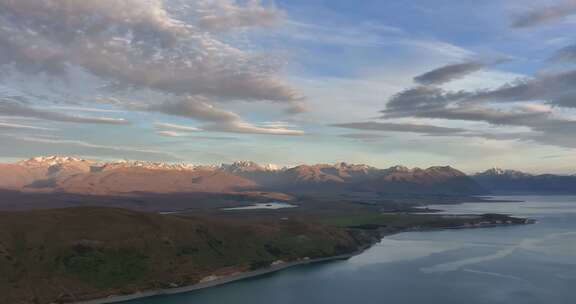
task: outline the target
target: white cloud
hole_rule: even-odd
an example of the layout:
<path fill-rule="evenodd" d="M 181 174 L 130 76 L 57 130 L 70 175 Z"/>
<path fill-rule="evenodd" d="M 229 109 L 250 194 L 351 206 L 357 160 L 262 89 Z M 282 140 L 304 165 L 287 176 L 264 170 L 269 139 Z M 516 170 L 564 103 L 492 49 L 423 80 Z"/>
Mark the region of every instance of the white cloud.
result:
<path fill-rule="evenodd" d="M 260 16 L 265 13 L 277 14 L 274 7 L 266 8 L 253 0 L 243 5 L 233 1 L 216 0 L 195 2 L 185 2 L 158 0 L 65 0 L 59 1 L 27 0 L 18 1 L 0 0 L 0 66 L 11 67 L 16 71 L 31 74 L 45 73 L 51 75 L 66 75 L 72 66 L 79 67 L 93 75 L 97 76 L 115 88 L 149 89 L 169 94 L 184 95 L 205 95 L 221 100 L 267 100 L 291 102 L 301 99 L 301 95 L 293 88 L 283 82 L 278 73 L 283 63 L 270 56 L 234 46 L 223 37 L 202 29 L 198 22 L 208 18 L 212 27 L 229 27 L 253 25 L 260 25 Z M 220 15 L 206 15 L 206 11 L 199 8 L 211 3 Z"/>
<path fill-rule="evenodd" d="M 219 123 L 215 123 L 204 125 L 202 128 L 207 131 L 223 132 L 238 133 L 251 134 L 274 135 L 301 136 L 307 134 L 303 131 L 299 130 L 295 130 L 282 127 L 259 126 L 247 122 L 239 121 L 229 121 L 231 122 Z"/>
<path fill-rule="evenodd" d="M 181 133 L 173 131 L 156 131 L 156 135 L 157 134 L 161 136 L 168 137 L 186 137 L 191 135 L 187 133 Z"/>
<path fill-rule="evenodd" d="M 109 109 L 95 108 L 76 106 L 52 106 L 51 109 L 69 111 L 78 112 L 99 113 L 122 113 L 125 111 L 119 110 Z"/>
<path fill-rule="evenodd" d="M 26 125 L 11 123 L 1 122 L 0 120 L 0 130 L 4 129 L 15 130 L 27 130 L 46 131 L 51 131 L 55 129 L 41 127 Z"/>
<path fill-rule="evenodd" d="M 90 117 L 70 115 L 58 112 L 49 111 L 29 106 L 24 103 L 8 99 L 4 99 L 0 98 L 0 115 L 11 116 L 34 118 L 51 121 L 71 123 L 96 124 L 121 125 L 126 125 L 131 123 L 125 119 L 118 118 L 98 117 Z"/>
<path fill-rule="evenodd" d="M 181 125 L 169 123 L 155 123 L 154 126 L 158 129 L 162 129 L 174 131 L 178 131 L 195 132 L 201 131 L 201 129 L 194 127 Z"/>
<path fill-rule="evenodd" d="M 258 0 L 248 0 L 245 6 L 239 6 L 235 0 L 217 0 L 215 1 L 197 1 L 198 6 L 197 11 L 199 16 L 198 25 L 204 29 L 217 32 L 224 32 L 240 28 L 259 26 L 274 26 L 280 23 L 284 17 L 284 13 L 272 4 L 266 7 Z"/>
<path fill-rule="evenodd" d="M 253 134 L 284 135 L 305 135 L 303 131 L 291 129 L 281 126 L 267 125 L 259 126 L 251 123 L 244 120 L 236 113 L 219 108 L 208 102 L 205 99 L 188 97 L 183 99 L 169 101 L 149 107 L 148 110 L 178 116 L 189 118 L 204 123 L 198 128 L 205 131 Z"/>

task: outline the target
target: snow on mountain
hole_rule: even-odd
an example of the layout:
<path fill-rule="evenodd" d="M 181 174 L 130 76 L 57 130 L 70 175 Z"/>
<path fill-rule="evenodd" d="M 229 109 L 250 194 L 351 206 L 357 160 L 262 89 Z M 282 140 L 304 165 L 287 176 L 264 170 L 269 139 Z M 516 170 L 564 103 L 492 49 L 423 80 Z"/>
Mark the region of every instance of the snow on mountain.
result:
<path fill-rule="evenodd" d="M 40 157 L 35 157 L 16 163 L 24 166 L 50 166 L 66 164 L 71 163 L 93 163 L 87 160 L 75 157 L 65 156 L 42 156 Z"/>
<path fill-rule="evenodd" d="M 14 164 L 0 166 L 0 175 L 4 180 L 0 179 L 0 188 L 7 185 L 11 188 L 30 190 L 61 191 L 96 194 L 121 193 L 144 191 L 164 193 L 173 192 L 190 192 L 231 191 L 235 189 L 257 189 L 267 191 L 370 191 L 398 193 L 480 193 L 480 187 L 463 173 L 450 167 L 434 167 L 423 169 L 398 166 L 387 169 L 380 169 L 362 164 L 351 164 L 343 162 L 331 164 L 301 165 L 289 168 L 271 164 L 263 165 L 250 161 L 242 161 L 216 166 L 206 166 L 183 163 L 174 163 L 135 161 L 94 162 L 74 157 L 46 156 L 34 158 Z"/>
<path fill-rule="evenodd" d="M 493 168 L 488 170 L 481 173 L 476 174 L 475 176 L 478 177 L 499 177 L 518 178 L 523 178 L 533 176 L 530 174 L 513 170 L 506 170 L 499 168 Z"/>
<path fill-rule="evenodd" d="M 266 172 L 279 171 L 283 169 L 283 168 L 277 165 L 271 164 L 261 165 L 252 161 L 237 161 L 231 164 L 223 164 L 219 167 L 224 171 L 232 173 L 238 173 L 259 172 L 261 171 Z"/>
<path fill-rule="evenodd" d="M 114 162 L 100 163 L 94 166 L 93 171 L 104 171 L 117 169 L 124 168 L 138 168 L 150 170 L 180 171 L 192 171 L 201 168 L 201 166 L 199 166 L 187 163 L 169 163 L 157 162 L 135 161 L 128 161 L 124 160 Z"/>

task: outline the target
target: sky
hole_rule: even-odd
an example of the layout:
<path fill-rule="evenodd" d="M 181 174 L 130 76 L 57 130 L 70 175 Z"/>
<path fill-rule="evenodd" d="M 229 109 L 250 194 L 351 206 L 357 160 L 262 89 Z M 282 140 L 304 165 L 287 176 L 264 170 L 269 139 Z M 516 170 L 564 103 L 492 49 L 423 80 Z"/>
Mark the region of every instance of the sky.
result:
<path fill-rule="evenodd" d="M 450 165 L 470 173 L 496 167 L 542 173 L 576 174 L 576 42 L 572 34 L 576 26 L 576 0 L 421 0 L 403 1 L 381 0 L 260 0 L 0 0 L 0 161 L 10 161 L 42 155 L 70 155 L 99 160 L 121 159 L 214 164 L 245 160 L 282 165 L 347 162 L 366 164 L 382 168 L 399 164 L 415 167 Z"/>

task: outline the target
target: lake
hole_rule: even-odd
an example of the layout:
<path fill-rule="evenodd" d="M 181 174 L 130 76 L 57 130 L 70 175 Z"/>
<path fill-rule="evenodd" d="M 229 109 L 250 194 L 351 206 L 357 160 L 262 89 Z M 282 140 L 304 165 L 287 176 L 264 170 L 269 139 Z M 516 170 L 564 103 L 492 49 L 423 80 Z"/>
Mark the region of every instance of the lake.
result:
<path fill-rule="evenodd" d="M 281 202 L 272 202 L 268 203 L 257 203 L 255 204 L 242 207 L 224 208 L 220 210 L 227 211 L 233 211 L 254 210 L 274 210 L 290 208 L 296 208 L 299 206 L 295 205 Z"/>
<path fill-rule="evenodd" d="M 315 265 L 304 266 L 215 288 L 184 294 L 131 301 L 126 304 L 223 304 L 227 303 L 266 304 L 285 304 L 302 303 L 311 304 L 360 303 L 364 304 L 383 303 L 459 303 L 474 304 L 513 303 L 576 304 L 576 196 L 527 196 L 523 197 L 506 197 L 502 199 L 525 200 L 525 203 L 477 203 L 430 207 L 442 209 L 447 213 L 505 213 L 537 219 L 539 223 L 534 225 L 501 227 L 477 229 L 403 233 L 385 238 L 382 242 L 364 253 L 349 260 Z"/>

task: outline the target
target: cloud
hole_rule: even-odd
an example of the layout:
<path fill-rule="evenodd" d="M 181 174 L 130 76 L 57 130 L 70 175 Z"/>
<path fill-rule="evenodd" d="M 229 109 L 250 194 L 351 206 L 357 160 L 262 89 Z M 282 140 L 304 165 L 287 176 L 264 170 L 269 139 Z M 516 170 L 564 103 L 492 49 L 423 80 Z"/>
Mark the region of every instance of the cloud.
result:
<path fill-rule="evenodd" d="M 260 126 L 244 121 L 238 114 L 218 108 L 208 102 L 202 98 L 187 97 L 187 98 L 180 99 L 150 106 L 147 110 L 189 118 L 203 123 L 199 128 L 206 131 L 252 134 L 285 135 L 305 135 L 304 131 L 289 129 L 284 126 L 272 125 L 266 125 Z"/>
<path fill-rule="evenodd" d="M 289 115 L 296 115 L 308 112 L 309 110 L 308 106 L 301 102 L 293 102 L 285 111 L 285 113 Z"/>
<path fill-rule="evenodd" d="M 468 97 L 471 102 L 526 102 L 528 101 L 545 102 L 551 105 L 576 108 L 576 70 L 570 70 L 557 73 L 544 73 L 536 75 L 534 78 L 523 79 L 519 79 L 514 82 L 506 84 L 496 89 L 476 92 Z"/>
<path fill-rule="evenodd" d="M 125 111 L 111 109 L 91 108 L 86 107 L 74 106 L 54 106 L 50 108 L 52 109 L 78 112 L 99 113 L 122 113 Z"/>
<path fill-rule="evenodd" d="M 224 132 L 247 134 L 277 135 L 294 136 L 301 136 L 307 134 L 303 131 L 290 129 L 279 127 L 275 127 L 259 126 L 249 123 L 241 121 L 231 121 L 224 123 L 217 123 L 204 125 L 202 128 L 207 131 Z"/>
<path fill-rule="evenodd" d="M 397 42 L 400 45 L 410 46 L 419 49 L 426 51 L 427 53 L 431 52 L 442 56 L 448 58 L 458 58 L 463 60 L 477 54 L 469 50 L 447 42 L 432 40 L 419 40 L 408 37 Z"/>
<path fill-rule="evenodd" d="M 572 15 L 576 14 L 576 1 L 572 0 L 563 0 L 562 2 L 552 5 L 545 7 L 536 8 L 518 17 L 513 23 L 513 27 L 518 28 L 524 28 L 536 26 L 551 23 L 565 18 Z"/>
<path fill-rule="evenodd" d="M 531 78 L 520 78 L 508 83 L 501 85 L 499 88 L 474 91 L 447 91 L 436 87 L 422 86 L 408 89 L 396 95 L 388 101 L 386 112 L 390 112 L 416 109 L 423 110 L 444 106 L 451 103 L 487 103 L 544 102 L 550 105 L 557 106 L 576 108 L 576 70 L 570 70 L 554 73 L 544 73 L 538 74 Z"/>
<path fill-rule="evenodd" d="M 527 131 L 496 133 L 488 131 L 478 131 L 459 128 L 449 128 L 432 125 L 416 124 L 390 123 L 371 122 L 338 124 L 332 126 L 358 130 L 409 133 L 419 134 L 425 136 L 440 137 L 478 138 L 482 139 L 502 141 L 518 141 L 549 145 L 567 148 L 576 148 L 576 140 L 573 135 L 576 128 L 576 121 L 562 120 L 551 121 L 541 120 L 534 123 L 531 131 Z M 346 138 L 358 140 L 367 143 L 380 142 L 383 137 L 378 137 L 377 134 L 354 134 L 346 134 L 341 136 Z"/>
<path fill-rule="evenodd" d="M 13 101 L 4 99 L 0 99 L 0 115 L 26 117 L 59 122 L 76 123 L 97 124 L 120 125 L 125 125 L 131 123 L 124 119 L 93 117 L 73 116 L 65 114 L 38 109 Z"/>
<path fill-rule="evenodd" d="M 370 23 L 357 23 L 339 27 L 334 24 L 314 24 L 301 22 L 293 20 L 288 20 L 282 34 L 287 39 L 291 39 L 301 42 L 358 47 L 372 47 L 381 46 L 390 41 L 394 37 L 394 43 L 398 41 L 398 35 L 405 34 L 401 29 L 385 25 Z M 388 39 L 382 39 L 382 34 L 389 36 Z"/>
<path fill-rule="evenodd" d="M 156 135 L 157 134 L 161 136 L 168 137 L 186 137 L 191 135 L 188 133 L 181 133 L 174 131 L 156 131 Z"/>
<path fill-rule="evenodd" d="M 458 79 L 462 78 L 470 74 L 481 70 L 489 66 L 489 64 L 483 62 L 477 61 L 469 61 L 455 64 L 451 64 L 438 68 L 414 78 L 415 82 L 422 85 L 439 85 Z"/>
<path fill-rule="evenodd" d="M 406 116 L 422 118 L 438 119 L 457 120 L 467 121 L 484 122 L 494 125 L 523 126 L 530 126 L 538 123 L 542 121 L 552 120 L 552 108 L 544 106 L 525 105 L 506 110 L 490 108 L 486 106 L 474 105 L 456 105 L 458 106 L 442 107 L 426 110 L 407 111 L 402 113 L 397 113 L 390 115 L 393 117 L 401 116 Z M 385 115 L 384 118 L 389 117 Z"/>
<path fill-rule="evenodd" d="M 123 32 L 129 32 L 135 35 L 135 39 L 139 41 L 158 39 L 162 40 L 183 30 L 182 26 L 168 16 L 161 1 L 147 0 L 124 0 L 120 1 L 108 0 L 93 0 L 81 1 L 66 0 L 56 2 L 52 1 L 26 0 L 18 1 L 0 0 L 0 47 L 2 51 L 0 63 L 7 64 L 13 63 L 17 69 L 27 72 L 45 72 L 49 74 L 63 74 L 66 70 L 66 64 L 73 60 L 76 45 L 85 39 L 87 43 L 94 42 L 95 37 L 106 37 L 111 38 Z"/>
<path fill-rule="evenodd" d="M 513 133 L 497 133 L 485 131 L 472 131 L 455 135 L 460 136 L 478 137 L 497 140 L 519 140 L 563 147 L 576 147 L 576 142 L 572 135 L 576 130 L 576 120 L 561 115 L 561 108 L 576 108 L 576 71 L 564 71 L 553 73 L 540 73 L 531 78 L 521 78 L 492 89 L 472 91 L 448 91 L 434 86 L 421 86 L 408 89 L 392 97 L 383 111 L 382 119 L 407 118 L 449 120 L 468 122 L 480 122 L 495 126 L 527 127 L 530 131 L 525 131 Z"/>
<path fill-rule="evenodd" d="M 194 127 L 181 125 L 169 123 L 155 123 L 154 125 L 157 129 L 161 129 L 175 131 L 195 132 L 201 131 L 201 129 Z"/>
<path fill-rule="evenodd" d="M 67 70 L 66 61 L 64 55 L 58 52 L 50 50 L 50 47 L 44 45 L 39 41 L 34 48 L 29 48 L 25 45 L 32 42 L 32 37 L 27 41 L 20 37 L 10 37 L 18 35 L 17 31 L 13 30 L 11 31 L 5 28 L 0 28 L 0 66 L 5 68 L 0 72 L 0 76 L 5 76 L 8 72 L 5 66 L 9 66 L 19 71 L 29 75 L 40 73 L 44 73 L 48 75 L 57 76 L 61 76 L 65 74 Z M 2 25 L 1 20 L 0 25 Z"/>
<path fill-rule="evenodd" d="M 262 126 L 270 128 L 292 128 L 295 126 L 290 123 L 282 121 L 271 121 L 267 122 L 263 122 L 258 124 L 261 126 Z"/>
<path fill-rule="evenodd" d="M 473 131 L 457 135 L 471 136 L 499 140 L 517 140 L 530 141 L 543 144 L 560 146 L 565 147 L 576 147 L 576 140 L 573 139 L 573 135 L 576 130 L 576 120 L 560 117 L 554 113 L 554 109 L 546 105 L 534 104 L 528 104 L 505 109 L 496 109 L 485 106 L 473 105 L 465 105 L 442 108 L 426 111 L 416 111 L 409 113 L 404 113 L 404 117 L 451 120 L 456 120 L 470 122 L 483 122 L 495 126 L 527 127 L 531 130 L 526 132 L 506 133 L 501 133 L 475 132 Z"/>
<path fill-rule="evenodd" d="M 83 156 L 117 158 L 132 158 L 146 160 L 162 160 L 177 161 L 182 159 L 174 154 L 153 149 L 134 147 L 120 146 L 110 146 L 91 143 L 83 141 L 62 139 L 60 138 L 47 138 L 35 136 L 27 136 L 5 135 L 0 134 L 0 138 L 3 144 L 0 147 L 0 152 L 3 156 L 16 157 L 27 157 L 39 155 L 54 154 L 76 155 Z"/>
<path fill-rule="evenodd" d="M 51 131 L 55 129 L 53 129 L 40 127 L 27 125 L 17 124 L 12 123 L 0 122 L 0 130 L 25 130 L 44 131 Z"/>
<path fill-rule="evenodd" d="M 447 104 L 453 101 L 461 100 L 468 97 L 473 94 L 463 91 L 459 92 L 450 92 L 437 87 L 425 86 L 419 86 L 405 90 L 395 95 L 388 101 L 386 111 L 383 112 L 399 112 L 419 110 L 426 110 L 435 109 L 439 107 L 443 107 Z"/>
<path fill-rule="evenodd" d="M 198 25 L 203 29 L 214 32 L 226 32 L 234 29 L 258 26 L 274 26 L 281 22 L 284 18 L 284 13 L 272 5 L 266 7 L 258 0 L 249 0 L 245 6 L 238 6 L 234 1 L 224 0 L 217 1 L 199 2 L 203 7 L 199 9 L 200 15 Z"/>
<path fill-rule="evenodd" d="M 222 0 L 190 1 L 146 0 L 69 0 L 55 1 L 33 0 L 0 0 L 0 64 L 5 70 L 31 74 L 68 75 L 72 67 L 78 67 L 108 83 L 110 88 L 121 89 L 143 89 L 178 95 L 204 95 L 220 100 L 265 100 L 289 102 L 301 100 L 302 96 L 293 88 L 280 79 L 279 72 L 283 65 L 282 61 L 272 56 L 233 46 L 226 37 L 210 32 L 206 27 L 222 30 L 228 28 L 266 25 L 280 13 L 275 7 L 263 7 L 258 1 L 239 2 Z M 209 11 L 207 6 L 218 10 Z"/>
<path fill-rule="evenodd" d="M 218 108 L 208 102 L 202 98 L 195 98 L 190 97 L 173 101 L 168 101 L 161 104 L 153 105 L 149 107 L 149 110 L 177 116 L 185 117 L 204 122 L 226 122 L 240 120 L 240 116 L 235 113 Z"/>
<path fill-rule="evenodd" d="M 229 141 L 234 141 L 239 139 L 234 137 L 210 136 L 201 136 L 195 135 L 191 133 L 181 133 L 173 131 L 157 131 L 156 134 L 163 137 L 174 138 L 184 138 L 188 139 L 205 140 Z"/>
<path fill-rule="evenodd" d="M 359 122 L 355 123 L 351 123 L 335 124 L 331 126 L 359 130 L 380 131 L 389 132 L 417 133 L 432 136 L 440 136 L 461 134 L 467 131 L 467 130 L 459 128 L 452 128 L 421 124 L 399 123 L 366 122 Z"/>
<path fill-rule="evenodd" d="M 160 136 L 167 137 L 189 137 L 198 132 L 203 131 L 196 127 L 187 126 L 175 124 L 167 123 L 155 123 L 154 126 L 156 130 L 156 134 Z"/>
<path fill-rule="evenodd" d="M 385 138 L 388 138 L 388 136 L 380 134 L 368 133 L 352 133 L 348 134 L 343 134 L 339 135 L 339 137 L 365 142 L 375 142 L 380 141 Z"/>
<path fill-rule="evenodd" d="M 301 20 L 288 20 L 278 32 L 279 37 L 282 42 L 290 41 L 299 45 L 306 44 L 324 46 L 329 45 L 341 48 L 354 48 L 357 52 L 358 48 L 385 48 L 389 52 L 397 50 L 417 56 L 421 58 L 438 58 L 442 60 L 463 60 L 476 56 L 474 52 L 453 44 L 434 39 L 419 37 L 403 29 L 385 24 L 375 20 L 367 20 L 348 22 L 344 19 L 333 19 L 330 12 L 326 16 L 322 16 L 323 12 L 315 10 L 314 23 L 306 23 Z M 324 52 L 325 58 L 314 58 L 313 64 L 318 64 L 318 62 L 335 58 Z M 366 49 L 359 52 L 366 56 Z M 331 59 L 330 63 L 335 62 Z"/>
<path fill-rule="evenodd" d="M 552 62 L 557 62 L 561 63 L 566 62 L 576 63 L 576 44 L 574 44 L 561 49 L 561 50 L 557 51 L 553 57 L 551 59 Z"/>

